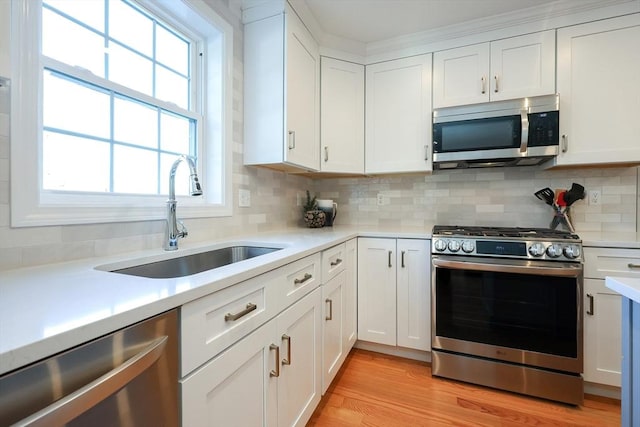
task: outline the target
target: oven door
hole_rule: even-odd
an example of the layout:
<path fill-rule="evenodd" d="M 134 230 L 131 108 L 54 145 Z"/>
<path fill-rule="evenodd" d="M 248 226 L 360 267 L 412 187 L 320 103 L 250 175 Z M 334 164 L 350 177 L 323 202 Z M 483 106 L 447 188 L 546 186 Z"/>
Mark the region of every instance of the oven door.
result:
<path fill-rule="evenodd" d="M 434 351 L 440 350 L 580 374 L 583 369 L 582 314 L 583 271 L 581 263 L 572 263 L 483 258 L 432 256 L 432 346 Z"/>

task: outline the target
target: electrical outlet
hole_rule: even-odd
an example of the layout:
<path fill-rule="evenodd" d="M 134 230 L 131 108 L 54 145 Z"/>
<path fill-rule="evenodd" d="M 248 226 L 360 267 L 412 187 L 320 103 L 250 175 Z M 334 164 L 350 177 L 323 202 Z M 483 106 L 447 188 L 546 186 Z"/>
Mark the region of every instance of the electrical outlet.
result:
<path fill-rule="evenodd" d="M 250 190 L 244 189 L 239 189 L 238 200 L 238 206 L 241 207 L 250 207 L 251 201 L 251 199 L 250 194 L 251 196 Z"/>
<path fill-rule="evenodd" d="M 377 196 L 377 205 L 379 205 L 379 206 L 384 204 L 384 196 L 380 193 L 378 193 Z"/>
<path fill-rule="evenodd" d="M 591 205 L 596 206 L 601 204 L 601 191 L 599 190 L 589 190 L 588 195 L 589 205 Z"/>

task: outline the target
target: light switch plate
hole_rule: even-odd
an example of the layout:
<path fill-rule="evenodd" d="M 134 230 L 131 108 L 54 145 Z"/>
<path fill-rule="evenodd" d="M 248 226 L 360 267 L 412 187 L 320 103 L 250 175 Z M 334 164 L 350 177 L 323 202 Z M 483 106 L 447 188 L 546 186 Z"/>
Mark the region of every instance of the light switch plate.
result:
<path fill-rule="evenodd" d="M 250 190 L 246 189 L 239 189 L 238 198 L 238 206 L 241 207 L 250 207 L 251 203 L 251 195 Z"/>

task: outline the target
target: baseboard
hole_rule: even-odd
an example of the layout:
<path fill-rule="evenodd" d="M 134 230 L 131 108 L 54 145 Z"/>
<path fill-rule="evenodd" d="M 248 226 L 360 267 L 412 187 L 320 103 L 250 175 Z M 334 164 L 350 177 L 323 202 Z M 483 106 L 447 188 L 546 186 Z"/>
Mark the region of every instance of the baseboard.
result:
<path fill-rule="evenodd" d="M 621 388 L 619 387 L 612 386 L 594 383 L 588 382 L 584 382 L 584 393 L 616 400 L 621 400 Z"/>
<path fill-rule="evenodd" d="M 412 349 L 401 347 L 392 346 L 357 340 L 354 347 L 359 349 L 371 351 L 394 356 L 431 363 L 431 352 Z"/>

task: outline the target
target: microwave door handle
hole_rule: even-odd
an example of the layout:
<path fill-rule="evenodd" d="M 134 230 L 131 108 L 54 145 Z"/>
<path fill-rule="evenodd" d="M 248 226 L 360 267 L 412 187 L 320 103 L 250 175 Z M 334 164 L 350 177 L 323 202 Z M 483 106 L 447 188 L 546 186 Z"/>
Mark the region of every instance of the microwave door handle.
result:
<path fill-rule="evenodd" d="M 521 110 L 521 136 L 520 149 L 520 153 L 526 153 L 528 149 L 529 127 L 528 112 L 529 114 L 528 108 Z"/>

